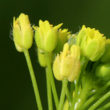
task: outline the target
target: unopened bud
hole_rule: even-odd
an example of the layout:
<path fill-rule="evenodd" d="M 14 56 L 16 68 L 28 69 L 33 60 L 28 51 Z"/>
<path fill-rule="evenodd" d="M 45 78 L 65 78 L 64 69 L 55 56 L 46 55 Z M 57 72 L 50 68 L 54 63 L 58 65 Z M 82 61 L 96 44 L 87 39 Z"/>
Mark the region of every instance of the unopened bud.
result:
<path fill-rule="evenodd" d="M 110 64 L 109 63 L 107 64 L 100 64 L 97 68 L 95 73 L 97 74 L 95 75 L 105 81 L 109 81 L 110 79 Z"/>
<path fill-rule="evenodd" d="M 43 22 L 41 19 L 39 22 L 39 27 L 34 27 L 35 31 L 35 40 L 38 47 L 39 48 L 47 52 L 52 52 L 55 48 L 56 47 L 58 38 L 57 31 L 58 28 L 61 27 L 62 24 L 60 24 L 54 27 L 52 25 L 51 26 L 47 20 Z"/>
<path fill-rule="evenodd" d="M 29 15 L 26 15 L 22 13 L 21 13 L 19 17 L 15 20 L 15 16 L 13 22 L 13 38 L 15 45 L 16 49 L 20 52 L 21 52 L 25 49 L 29 49 L 32 45 L 33 41 L 33 33 L 30 23 L 28 16 Z"/>
<path fill-rule="evenodd" d="M 80 47 L 75 45 L 72 45 L 72 46 L 69 51 L 69 45 L 67 42 L 64 46 L 63 51 L 60 55 L 58 54 L 54 61 L 53 65 L 53 69 L 54 75 L 57 80 L 61 80 L 65 79 L 65 78 L 69 80 L 70 82 L 74 80 L 78 77 L 80 70 Z"/>
<path fill-rule="evenodd" d="M 84 57 L 85 56 L 92 61 L 96 61 L 104 54 L 105 50 L 106 37 L 103 37 L 103 34 L 102 34 L 97 30 L 89 28 L 90 27 L 86 28 L 84 25 L 81 30 L 79 32 L 77 36 L 77 46 L 78 44 L 81 48 L 81 53 Z"/>

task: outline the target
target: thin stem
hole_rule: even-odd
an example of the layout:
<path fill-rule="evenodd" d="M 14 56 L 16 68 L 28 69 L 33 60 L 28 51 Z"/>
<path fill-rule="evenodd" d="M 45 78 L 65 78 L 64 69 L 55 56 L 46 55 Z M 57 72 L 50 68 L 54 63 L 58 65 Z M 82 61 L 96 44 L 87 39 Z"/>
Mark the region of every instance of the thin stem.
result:
<path fill-rule="evenodd" d="M 52 90 L 55 103 L 56 109 L 57 109 L 59 101 L 58 102 L 58 97 L 56 89 L 53 75 L 51 66 L 50 62 L 49 53 L 46 52 L 45 54 L 47 63 L 48 70 L 49 78 Z"/>
<path fill-rule="evenodd" d="M 95 103 L 87 110 L 93 110 L 98 106 L 106 99 L 110 96 L 110 91 L 108 92 Z"/>
<path fill-rule="evenodd" d="M 62 83 L 62 87 L 60 99 L 58 110 L 62 110 L 64 102 L 66 92 L 68 81 L 67 79 L 63 79 Z"/>
<path fill-rule="evenodd" d="M 38 88 L 37 83 L 33 69 L 30 57 L 28 50 L 24 50 L 24 53 L 28 67 L 30 74 L 31 79 L 34 91 L 37 104 L 38 108 L 38 110 L 42 110 L 42 106 L 41 102 Z"/>
<path fill-rule="evenodd" d="M 52 99 L 51 88 L 49 79 L 48 68 L 46 68 L 46 76 L 47 86 L 47 90 L 48 102 L 48 106 L 49 110 L 53 110 Z"/>
<path fill-rule="evenodd" d="M 105 110 L 110 107 L 110 102 L 106 104 L 102 107 L 97 110 Z"/>
<path fill-rule="evenodd" d="M 100 89 L 98 90 L 96 94 L 95 94 L 90 98 L 86 101 L 80 109 L 84 110 L 88 105 L 96 99 L 96 97 L 97 97 L 106 90 L 109 85 L 110 87 L 110 81 Z"/>

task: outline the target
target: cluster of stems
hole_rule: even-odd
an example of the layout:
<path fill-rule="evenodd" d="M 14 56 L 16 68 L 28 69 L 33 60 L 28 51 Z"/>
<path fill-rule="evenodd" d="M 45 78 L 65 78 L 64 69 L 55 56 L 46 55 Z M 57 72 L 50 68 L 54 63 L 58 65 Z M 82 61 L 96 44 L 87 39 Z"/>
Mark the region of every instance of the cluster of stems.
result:
<path fill-rule="evenodd" d="M 68 84 L 68 80 L 66 79 L 65 78 L 62 82 L 62 88 L 60 97 L 59 99 L 57 93 L 56 89 L 53 75 L 52 70 L 52 69 L 49 57 L 49 53 L 47 51 L 45 54 L 47 63 L 46 72 L 47 90 L 48 108 L 48 110 L 54 110 L 53 105 L 53 100 L 54 98 L 54 102 L 55 104 L 56 110 L 65 110 L 64 105 L 65 100 L 68 100 L 68 110 L 86 110 L 84 109 L 92 110 L 96 109 L 102 102 L 110 96 L 110 91 L 109 91 L 105 93 L 104 91 L 106 91 L 110 86 L 110 81 L 106 83 L 103 87 L 98 89 L 99 90 L 94 90 L 94 92 L 91 88 L 91 92 L 87 89 L 90 87 L 91 83 L 92 80 L 90 80 L 91 74 L 93 74 L 95 68 L 98 63 L 95 63 L 91 71 L 87 77 L 86 75 L 86 80 L 83 85 L 82 82 L 82 75 L 86 68 L 89 61 L 86 57 L 82 58 L 81 63 L 81 73 L 80 73 L 78 78 L 73 82 L 71 82 L 71 85 L 69 90 Z M 37 104 L 37 106 L 39 110 L 43 110 L 42 104 L 40 99 L 40 95 L 38 89 L 37 82 L 35 78 L 34 72 L 32 66 L 31 60 L 29 55 L 28 50 L 24 50 L 24 54 L 26 59 L 30 74 L 34 91 Z M 105 105 L 98 109 L 101 110 L 103 110 L 108 108 L 110 107 L 110 103 L 108 103 Z M 99 80 L 98 84 L 100 82 Z M 53 94 L 53 99 L 52 98 L 52 97 Z M 74 92 L 74 96 L 73 94 Z"/>

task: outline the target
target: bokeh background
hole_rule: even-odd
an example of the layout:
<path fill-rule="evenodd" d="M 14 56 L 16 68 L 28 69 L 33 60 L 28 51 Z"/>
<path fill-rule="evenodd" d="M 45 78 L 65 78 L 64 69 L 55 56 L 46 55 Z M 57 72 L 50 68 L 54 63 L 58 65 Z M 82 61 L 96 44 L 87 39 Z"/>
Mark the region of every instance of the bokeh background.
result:
<path fill-rule="evenodd" d="M 20 13 L 23 13 L 28 14 L 32 25 L 38 25 L 39 18 L 40 19 L 45 20 L 49 20 L 51 24 L 56 25 L 60 23 L 64 23 L 65 24 L 61 27 L 63 28 L 67 28 L 74 33 L 77 33 L 80 29 L 83 24 L 92 28 L 95 28 L 101 30 L 99 31 L 105 35 L 105 36 L 110 37 L 110 0 L 0 0 L 0 110 L 37 110 L 34 94 L 29 74 L 25 59 L 23 53 L 21 53 L 17 52 L 14 46 L 14 44 L 11 38 L 12 34 L 12 30 L 13 16 L 18 17 Z M 46 89 L 45 77 L 44 68 L 41 68 L 38 63 L 36 52 L 35 43 L 34 43 L 32 47 L 29 51 L 31 56 L 32 61 L 34 70 L 36 74 L 36 78 L 38 83 L 39 89 L 41 95 L 41 99 L 44 107 L 44 110 L 47 110 Z M 58 92 L 60 91 L 61 87 L 61 82 L 56 81 Z M 109 97 L 108 102 L 110 99 Z"/>

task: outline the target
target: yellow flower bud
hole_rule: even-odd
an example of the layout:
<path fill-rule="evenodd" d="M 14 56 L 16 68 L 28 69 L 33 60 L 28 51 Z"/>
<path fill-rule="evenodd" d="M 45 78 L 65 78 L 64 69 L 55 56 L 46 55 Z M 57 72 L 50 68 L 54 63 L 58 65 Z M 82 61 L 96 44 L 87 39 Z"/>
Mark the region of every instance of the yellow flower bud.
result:
<path fill-rule="evenodd" d="M 15 18 L 14 16 L 13 23 L 13 38 L 15 45 L 16 49 L 20 52 L 21 52 L 25 49 L 29 49 L 32 45 L 33 41 L 33 33 L 32 29 L 30 25 L 30 21 L 29 20 L 28 15 L 26 15 L 22 13 L 21 13 L 19 17 L 15 20 Z"/>
<path fill-rule="evenodd" d="M 52 52 L 55 48 L 56 47 L 58 38 L 57 33 L 57 29 L 61 27 L 62 24 L 60 24 L 54 27 L 52 25 L 51 26 L 47 20 L 43 22 L 41 19 L 39 22 L 39 27 L 34 27 L 35 31 L 35 40 L 38 47 L 39 48 L 47 52 Z"/>
<path fill-rule="evenodd" d="M 45 67 L 47 66 L 46 58 L 45 53 L 46 52 L 42 53 L 42 50 L 38 49 L 38 60 L 40 64 L 40 66 Z M 51 64 L 53 61 L 53 53 L 49 53 L 50 61 Z"/>
<path fill-rule="evenodd" d="M 105 51 L 102 57 L 101 58 L 101 62 L 105 63 L 110 62 L 110 39 L 107 39 L 106 42 L 106 46 Z"/>
<path fill-rule="evenodd" d="M 75 45 L 72 45 L 72 46 L 69 51 L 69 45 L 67 42 L 64 46 L 63 51 L 60 55 L 58 54 L 54 61 L 53 66 L 53 71 L 54 75 L 57 80 L 62 80 L 66 78 L 67 79 L 71 82 L 72 81 L 76 79 L 80 71 L 80 47 Z"/>
<path fill-rule="evenodd" d="M 109 63 L 107 64 L 100 64 L 97 68 L 95 73 L 97 77 L 98 77 L 105 81 L 110 81 L 110 64 Z"/>
<path fill-rule="evenodd" d="M 58 53 L 63 50 L 63 46 L 67 41 L 67 37 L 69 36 L 70 32 L 68 32 L 68 29 L 62 29 L 64 30 L 59 29 L 58 34 L 58 42 L 56 47 L 54 51 L 56 53 Z"/>
<path fill-rule="evenodd" d="M 103 37 L 103 33 L 102 35 L 98 30 L 93 29 L 95 28 L 92 29 L 88 27 L 87 29 L 84 25 L 81 30 L 80 30 L 78 35 L 77 36 L 77 45 L 80 45 L 81 49 L 81 51 L 82 55 L 86 56 L 88 58 L 92 61 L 96 61 L 97 60 L 103 55 L 105 51 L 105 47 L 106 37 Z"/>

